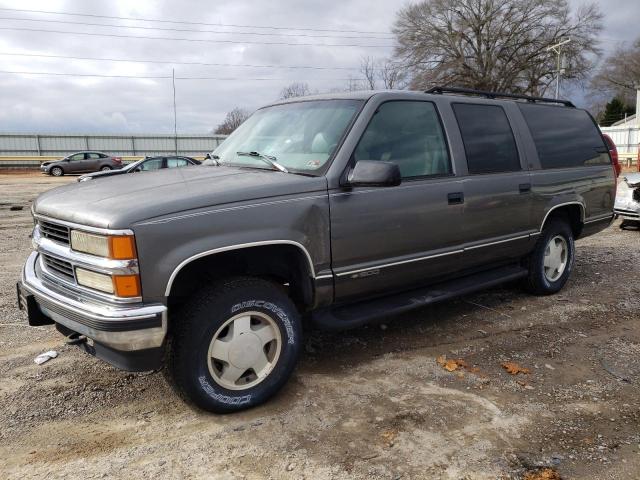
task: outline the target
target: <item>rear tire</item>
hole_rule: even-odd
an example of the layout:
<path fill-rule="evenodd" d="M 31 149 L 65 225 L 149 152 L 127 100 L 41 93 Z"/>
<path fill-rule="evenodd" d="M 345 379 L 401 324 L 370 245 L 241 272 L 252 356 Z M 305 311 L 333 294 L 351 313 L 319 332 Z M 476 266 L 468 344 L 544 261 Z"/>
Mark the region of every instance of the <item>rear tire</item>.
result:
<path fill-rule="evenodd" d="M 302 331 L 300 317 L 294 304 L 278 285 L 261 279 L 246 277 L 239 277 L 199 290 L 172 319 L 173 331 L 170 337 L 165 373 L 180 396 L 200 408 L 217 413 L 226 413 L 250 408 L 265 402 L 283 387 L 295 368 L 302 347 Z"/>
<path fill-rule="evenodd" d="M 64 172 L 62 168 L 60 167 L 52 167 L 49 172 L 51 176 L 59 177 L 64 175 Z"/>
<path fill-rule="evenodd" d="M 540 235 L 533 251 L 527 259 L 526 263 L 528 270 L 528 275 L 525 280 L 525 288 L 530 292 L 537 295 L 548 295 L 556 293 L 564 287 L 572 271 L 575 261 L 575 247 L 573 233 L 568 221 L 561 217 L 557 217 L 549 220 L 545 225 Z"/>
<path fill-rule="evenodd" d="M 109 166 L 107 165 L 100 167 L 100 171 L 109 171 L 113 169 Z"/>

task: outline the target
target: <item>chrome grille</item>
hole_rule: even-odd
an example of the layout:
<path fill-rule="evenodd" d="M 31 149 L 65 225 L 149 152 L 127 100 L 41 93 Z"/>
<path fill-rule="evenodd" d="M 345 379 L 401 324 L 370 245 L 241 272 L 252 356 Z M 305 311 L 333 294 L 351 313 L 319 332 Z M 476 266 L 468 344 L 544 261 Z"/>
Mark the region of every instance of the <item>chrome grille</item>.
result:
<path fill-rule="evenodd" d="M 74 271 L 72 264 L 66 261 L 44 254 L 42 256 L 45 267 L 46 266 L 47 270 L 63 278 L 71 281 L 75 281 Z"/>
<path fill-rule="evenodd" d="M 49 239 L 66 245 L 70 245 L 70 229 L 66 226 L 46 221 L 40 220 L 38 222 L 40 230 L 42 236 Z"/>

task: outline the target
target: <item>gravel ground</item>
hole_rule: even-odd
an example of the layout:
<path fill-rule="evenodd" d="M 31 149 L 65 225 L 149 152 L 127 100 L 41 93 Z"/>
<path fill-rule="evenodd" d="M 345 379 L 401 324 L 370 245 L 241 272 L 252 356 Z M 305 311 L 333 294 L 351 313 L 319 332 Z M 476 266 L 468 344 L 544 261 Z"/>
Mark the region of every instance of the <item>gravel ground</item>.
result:
<path fill-rule="evenodd" d="M 76 179 L 67 177 L 59 179 L 25 175 L 0 175 L 0 440 L 0 478 L 112 478 L 321 479 L 636 479 L 640 478 L 640 231 L 621 231 L 616 223 L 604 232 L 577 242 L 577 264 L 570 282 L 560 295 L 533 298 L 512 284 L 426 308 L 367 327 L 339 334 L 309 332 L 300 366 L 285 389 L 266 405 L 243 413 L 221 416 L 195 411 L 182 403 L 158 373 L 130 374 L 116 369 L 66 345 L 52 327 L 31 328 L 15 306 L 15 282 L 30 248 L 30 203 L 39 192 Z M 59 357 L 37 367 L 34 356 L 51 349 L 59 351 Z M 529 372 L 510 375 L 501 364 L 512 361 Z"/>

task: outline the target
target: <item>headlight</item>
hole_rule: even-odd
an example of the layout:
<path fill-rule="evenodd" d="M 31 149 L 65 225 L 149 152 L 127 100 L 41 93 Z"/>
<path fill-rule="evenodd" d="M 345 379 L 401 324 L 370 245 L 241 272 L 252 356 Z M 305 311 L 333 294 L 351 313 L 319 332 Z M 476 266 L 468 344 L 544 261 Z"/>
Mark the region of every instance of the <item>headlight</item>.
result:
<path fill-rule="evenodd" d="M 71 246 L 73 250 L 106 258 L 117 259 L 132 259 L 136 258 L 136 253 L 134 237 L 130 235 L 108 236 L 89 233 L 77 230 L 71 230 Z"/>
<path fill-rule="evenodd" d="M 87 270 L 80 268 L 76 268 L 75 272 L 76 274 L 76 279 L 79 285 L 98 290 L 104 292 L 114 294 L 114 287 L 112 277 L 108 275 Z"/>
<path fill-rule="evenodd" d="M 113 294 L 118 297 L 126 298 L 137 297 L 141 295 L 141 287 L 138 275 L 110 275 L 92 271 L 77 267 L 75 270 L 77 284 L 106 293 Z"/>

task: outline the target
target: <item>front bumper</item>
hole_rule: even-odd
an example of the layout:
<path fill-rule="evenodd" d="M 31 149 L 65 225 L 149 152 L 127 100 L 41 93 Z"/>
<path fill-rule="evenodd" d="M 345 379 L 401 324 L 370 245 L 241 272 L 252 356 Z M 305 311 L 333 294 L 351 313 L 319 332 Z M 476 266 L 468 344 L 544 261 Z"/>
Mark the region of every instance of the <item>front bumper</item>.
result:
<path fill-rule="evenodd" d="M 39 313 L 68 330 L 80 334 L 93 341 L 93 351 L 85 349 L 91 353 L 117 366 L 131 370 L 140 370 L 134 365 L 129 365 L 127 358 L 140 356 L 142 350 L 151 353 L 154 358 L 160 359 L 160 353 L 167 331 L 167 307 L 161 304 L 131 304 L 115 305 L 96 301 L 63 285 L 55 285 L 43 281 L 38 270 L 38 252 L 33 252 L 28 258 L 23 270 L 22 279 L 18 286 L 19 304 L 27 305 L 36 305 L 40 312 L 29 312 L 30 320 L 34 318 L 36 322 L 40 321 Z M 123 356 L 122 362 L 113 356 Z M 34 298 L 29 303 L 29 296 Z"/>
<path fill-rule="evenodd" d="M 640 205 L 634 209 L 628 207 L 630 206 L 626 205 L 623 207 L 618 207 L 614 208 L 614 214 L 626 220 L 631 220 L 640 221 Z"/>

